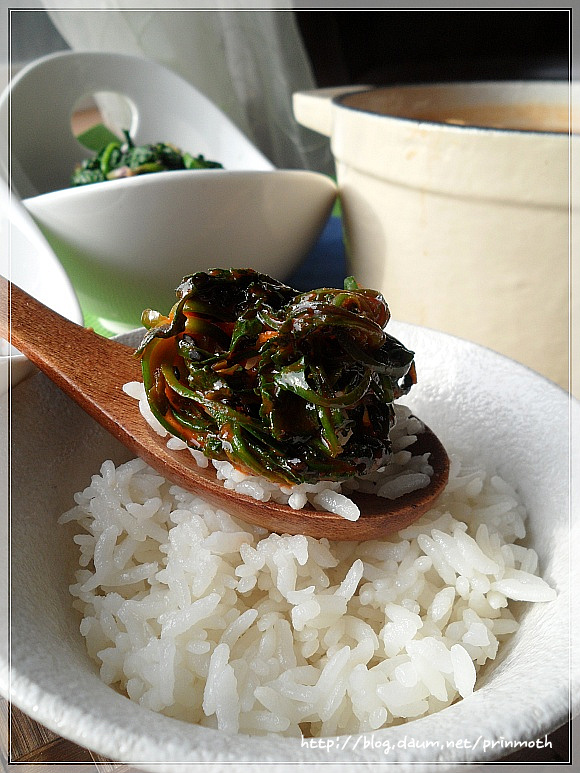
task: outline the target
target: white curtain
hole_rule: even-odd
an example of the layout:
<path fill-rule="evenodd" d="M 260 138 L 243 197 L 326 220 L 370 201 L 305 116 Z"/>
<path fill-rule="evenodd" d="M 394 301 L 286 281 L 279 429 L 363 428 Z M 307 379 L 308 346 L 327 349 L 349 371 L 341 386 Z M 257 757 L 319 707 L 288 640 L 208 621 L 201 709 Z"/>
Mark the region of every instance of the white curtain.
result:
<path fill-rule="evenodd" d="M 79 9 L 77 0 L 42 0 L 54 24 L 73 50 L 96 50 L 144 56 L 155 60 L 180 74 L 221 108 L 278 168 L 306 168 L 331 173 L 333 166 L 327 140 L 297 124 L 292 113 L 292 92 L 316 87 L 309 59 L 301 38 L 294 14 L 290 7 L 272 9 L 267 2 L 256 5 L 255 10 L 242 10 L 229 0 L 227 5 L 216 0 L 199 11 L 179 0 L 166 10 L 133 0 L 97 0 L 90 10 Z"/>

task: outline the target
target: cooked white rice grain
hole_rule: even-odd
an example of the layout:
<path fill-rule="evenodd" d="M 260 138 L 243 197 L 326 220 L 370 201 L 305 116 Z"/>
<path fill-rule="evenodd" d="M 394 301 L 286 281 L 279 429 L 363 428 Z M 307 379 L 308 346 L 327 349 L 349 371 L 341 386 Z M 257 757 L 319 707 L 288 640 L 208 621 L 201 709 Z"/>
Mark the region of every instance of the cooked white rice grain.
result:
<path fill-rule="evenodd" d="M 387 540 L 352 543 L 268 533 L 262 528 L 242 523 L 154 473 L 139 459 L 117 467 L 107 460 L 85 490 L 75 495 L 75 507 L 59 520 L 78 523 L 79 568 L 70 589 L 82 617 L 80 631 L 104 681 L 148 709 L 232 733 L 266 734 L 271 732 L 291 736 L 366 732 L 424 716 L 474 692 L 479 668 L 497 655 L 500 642 L 519 627 L 509 608 L 509 600 L 550 602 L 556 594 L 537 574 L 537 553 L 514 542 L 524 529 L 525 512 L 515 491 L 497 476 L 452 457 L 450 484 L 431 510 L 418 521 Z M 323 486 L 302 487 L 304 496 L 327 496 Z M 247 480 L 236 473 L 237 485 Z M 332 488 L 332 497 L 344 496 Z"/>

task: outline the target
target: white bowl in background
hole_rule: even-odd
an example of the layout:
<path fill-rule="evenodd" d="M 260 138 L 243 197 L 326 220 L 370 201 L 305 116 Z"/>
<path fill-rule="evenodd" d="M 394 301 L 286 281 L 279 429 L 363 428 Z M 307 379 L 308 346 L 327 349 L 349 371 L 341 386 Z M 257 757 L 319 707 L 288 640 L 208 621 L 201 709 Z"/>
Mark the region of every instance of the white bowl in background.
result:
<path fill-rule="evenodd" d="M 306 255 L 329 217 L 336 195 L 335 182 L 326 175 L 302 170 L 278 170 L 258 151 L 223 112 L 180 76 L 151 60 L 124 55 L 98 52 L 65 52 L 44 57 L 21 69 L 0 98 L 0 171 L 22 199 L 69 273 L 89 322 L 107 332 L 118 332 L 138 326 L 142 309 L 153 306 L 167 312 L 175 299 L 173 291 L 185 275 L 217 266 L 248 266 L 285 279 Z M 116 115 L 111 121 L 118 134 L 127 128 L 136 144 L 170 142 L 182 150 L 222 163 L 225 169 L 156 173 L 72 188 L 68 184 L 76 163 L 91 155 L 72 134 L 71 118 L 80 101 L 93 97 Z M 119 103 L 127 109 L 123 120 L 119 115 Z"/>
<path fill-rule="evenodd" d="M 300 92 L 294 95 L 294 112 L 298 122 L 329 137 L 336 166 L 350 270 L 363 285 L 384 291 L 396 318 L 454 334 L 492 348 L 537 370 L 567 389 L 569 381 L 569 255 L 579 254 L 578 228 L 570 229 L 570 217 L 580 217 L 576 198 L 571 199 L 570 187 L 579 178 L 577 144 L 578 116 L 579 84 L 563 81 L 495 82 L 424 84 L 371 89 L 367 87 Z M 575 296 L 573 314 L 580 314 L 580 301 Z"/>
<path fill-rule="evenodd" d="M 403 773 L 432 769 L 451 770 L 466 761 L 489 761 L 510 752 L 500 741 L 526 742 L 541 738 L 563 724 L 579 708 L 580 680 L 574 660 L 570 669 L 571 608 L 579 582 L 579 561 L 570 559 L 580 541 L 578 502 L 570 503 L 570 470 L 579 470 L 578 459 L 570 460 L 569 421 L 578 428 L 580 408 L 564 391 L 530 370 L 487 349 L 447 335 L 394 321 L 391 332 L 416 351 L 419 379 L 407 401 L 446 443 L 468 456 L 475 456 L 518 487 L 529 512 L 527 544 L 539 553 L 539 573 L 558 593 L 556 601 L 519 607 L 520 628 L 501 648 L 497 658 L 481 672 L 474 694 L 436 714 L 373 733 L 374 745 L 346 743 L 344 748 L 303 746 L 300 739 L 227 735 L 150 712 L 118 694 L 99 679 L 97 667 L 88 657 L 68 590 L 78 558 L 68 527 L 57 526 L 57 517 L 72 506 L 72 494 L 85 487 L 107 457 L 120 464 L 129 453 L 40 374 L 18 386 L 12 397 L 11 672 L 5 638 L 0 642 L 0 691 L 17 706 L 57 733 L 102 755 L 162 773 L 178 769 L 193 773 L 198 762 L 213 763 L 208 770 L 226 770 L 226 764 L 294 762 L 306 764 L 396 762 Z M 7 595 L 7 573 L 2 573 L 2 598 Z M 136 345 L 142 332 L 121 339 Z M 392 744 L 386 759 L 384 742 Z"/>
<path fill-rule="evenodd" d="M 102 328 L 114 333 L 139 326 L 143 309 L 150 307 L 167 314 L 176 299 L 174 291 L 185 275 L 215 267 L 249 267 L 284 280 L 306 255 L 317 238 L 330 214 L 336 193 L 335 183 L 325 175 L 299 170 L 280 171 L 201 170 L 163 172 L 57 191 L 26 199 L 23 204 L 39 225 L 71 277 L 83 308 L 94 314 Z"/>
<path fill-rule="evenodd" d="M 10 192 L 4 181 L 0 180 L 0 274 L 4 276 L 49 307 L 75 322 L 82 324 L 83 318 L 76 294 L 65 271 L 29 214 Z M 0 391 L 5 391 L 10 384 L 14 386 L 33 371 L 34 367 L 26 357 L 5 342 L 0 341 Z M 0 313 L 9 313 L 9 308 L 1 308 Z"/>

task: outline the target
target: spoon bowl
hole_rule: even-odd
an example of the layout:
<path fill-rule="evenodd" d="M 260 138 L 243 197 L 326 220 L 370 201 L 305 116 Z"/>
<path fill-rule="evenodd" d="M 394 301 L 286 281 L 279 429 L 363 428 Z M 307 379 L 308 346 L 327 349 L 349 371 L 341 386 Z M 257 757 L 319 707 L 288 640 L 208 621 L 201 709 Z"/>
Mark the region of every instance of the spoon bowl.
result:
<path fill-rule="evenodd" d="M 12 336 L 12 342 L 60 388 L 125 445 L 159 472 L 185 488 L 198 492 L 212 503 L 225 508 L 234 516 L 274 532 L 356 541 L 380 538 L 408 526 L 428 510 L 447 484 L 449 463 L 444 447 L 428 427 L 410 449 L 420 454 L 429 453 L 434 473 L 429 486 L 393 500 L 367 495 L 352 496 L 361 509 L 360 519 L 353 522 L 332 513 L 307 509 L 295 510 L 286 505 L 269 502 L 264 503 L 225 489 L 217 479 L 213 468 L 200 469 L 189 454 L 168 449 L 165 440 L 155 433 L 141 416 L 137 402 L 122 391 L 125 383 L 141 379 L 140 363 L 131 348 L 70 322 L 2 279 L 0 285 L 2 293 L 9 296 L 11 316 L 11 332 L 4 320 L 0 325 L 0 335 Z"/>

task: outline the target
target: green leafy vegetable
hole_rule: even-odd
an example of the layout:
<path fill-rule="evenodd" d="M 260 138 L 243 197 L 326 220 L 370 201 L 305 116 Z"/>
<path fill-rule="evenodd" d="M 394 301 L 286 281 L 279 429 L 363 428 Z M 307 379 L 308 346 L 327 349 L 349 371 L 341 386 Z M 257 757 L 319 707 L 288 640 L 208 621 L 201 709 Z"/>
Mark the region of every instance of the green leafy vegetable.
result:
<path fill-rule="evenodd" d="M 323 288 L 303 293 L 251 269 L 215 269 L 185 277 L 177 290 L 177 301 L 167 316 L 145 309 L 141 322 L 148 329 L 137 352 L 141 358 L 145 390 L 154 415 L 169 431 L 212 458 L 230 460 L 235 466 L 281 483 L 313 482 L 322 479 L 340 480 L 375 470 L 386 462 L 390 453 L 389 431 L 394 422 L 393 400 L 407 393 L 416 380 L 413 353 L 384 331 L 390 316 L 384 297 L 374 290 L 360 288 L 352 276 L 345 280 L 344 289 Z"/>
<path fill-rule="evenodd" d="M 206 160 L 203 155 L 193 156 L 187 152 L 183 153 L 171 144 L 161 142 L 154 144 L 135 146 L 128 132 L 124 130 L 125 142 L 115 139 L 107 143 L 95 156 L 80 163 L 74 171 L 71 178 L 72 187 L 126 177 L 163 171 L 194 169 L 213 169 L 224 168 L 219 162 Z"/>

